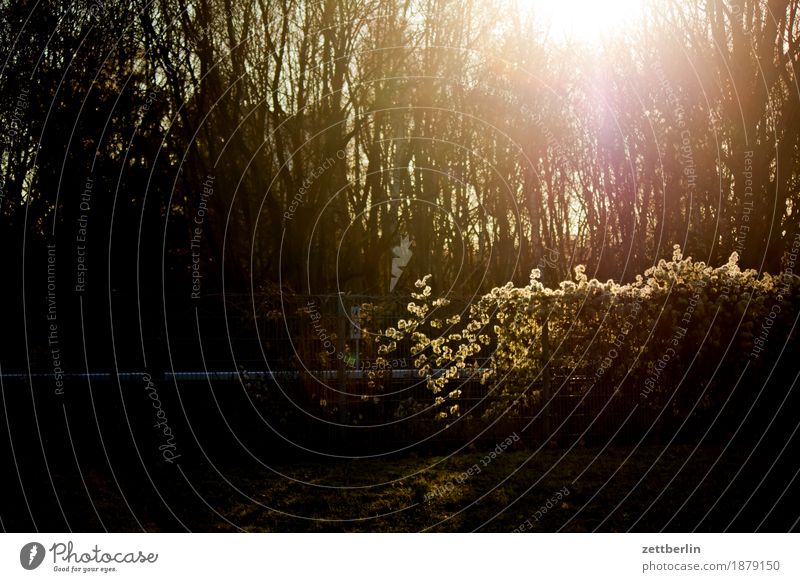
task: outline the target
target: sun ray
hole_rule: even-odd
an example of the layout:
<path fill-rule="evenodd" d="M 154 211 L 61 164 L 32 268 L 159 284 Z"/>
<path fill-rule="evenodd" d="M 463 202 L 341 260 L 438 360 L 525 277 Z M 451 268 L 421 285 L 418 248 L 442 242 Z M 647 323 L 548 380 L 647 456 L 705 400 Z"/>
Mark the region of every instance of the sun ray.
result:
<path fill-rule="evenodd" d="M 543 22 L 553 41 L 586 44 L 592 45 L 600 43 L 605 38 L 620 34 L 634 25 L 643 8 L 644 2 L 639 0 L 522 0 L 521 5 L 529 7 Z"/>

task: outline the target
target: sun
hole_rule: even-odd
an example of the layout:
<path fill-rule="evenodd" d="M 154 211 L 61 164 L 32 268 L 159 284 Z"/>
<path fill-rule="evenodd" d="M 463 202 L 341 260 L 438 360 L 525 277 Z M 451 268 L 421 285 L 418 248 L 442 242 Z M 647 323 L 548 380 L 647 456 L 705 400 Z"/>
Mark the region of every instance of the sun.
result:
<path fill-rule="evenodd" d="M 605 38 L 621 34 L 635 23 L 643 8 L 644 0 L 529 0 L 522 2 L 534 10 L 534 15 L 541 19 L 544 28 L 549 31 L 550 38 L 558 42 L 574 42 L 584 44 L 599 44 Z"/>

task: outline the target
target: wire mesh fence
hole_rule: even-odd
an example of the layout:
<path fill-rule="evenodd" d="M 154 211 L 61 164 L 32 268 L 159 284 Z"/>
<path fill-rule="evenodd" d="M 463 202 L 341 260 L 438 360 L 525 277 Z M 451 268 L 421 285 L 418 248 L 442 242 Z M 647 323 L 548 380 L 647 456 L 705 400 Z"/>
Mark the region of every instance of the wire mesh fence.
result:
<path fill-rule="evenodd" d="M 511 432 L 522 431 L 531 442 L 576 440 L 585 442 L 608 435 L 629 440 L 641 432 L 641 414 L 634 416 L 638 400 L 635 390 L 617 387 L 608 379 L 599 380 L 565 369 L 554 369 L 552 362 L 535 362 L 540 371 L 518 391 L 521 397 L 511 401 L 502 391 L 503 378 L 482 382 L 485 360 L 475 358 L 447 387 L 458 392 L 459 414 L 445 420 L 437 418 L 436 396 L 428 386 L 427 379 L 415 368 L 410 341 L 399 341 L 394 351 L 381 362 L 377 348 L 382 332 L 408 316 L 407 305 L 414 299 L 407 296 L 378 297 L 343 295 L 286 295 L 264 301 L 256 318 L 264 357 L 264 367 L 252 366 L 245 371 L 245 383 L 268 408 L 280 410 L 290 401 L 308 413 L 308 417 L 322 423 L 329 438 L 343 438 L 350 428 L 351 438 L 403 445 L 424 442 L 456 444 L 505 438 Z M 472 298 L 450 298 L 449 313 L 467 314 Z M 433 370 L 432 375 L 440 374 L 443 370 Z"/>
<path fill-rule="evenodd" d="M 547 359 L 548 348 L 541 350 L 542 358 L 532 363 L 533 373 L 512 381 L 503 374 L 482 382 L 486 361 L 477 358 L 450 381 L 447 389 L 459 391 L 459 412 L 444 419 L 436 417 L 441 408 L 427 382 L 414 365 L 410 341 L 399 341 L 396 350 L 379 365 L 378 340 L 382 332 L 408 316 L 407 305 L 413 299 L 407 296 L 283 295 L 258 298 L 227 298 L 225 326 L 216 321 L 221 310 L 204 310 L 195 329 L 225 329 L 230 336 L 209 333 L 201 337 L 205 359 L 192 365 L 168 365 L 147 371 L 167 395 L 172 391 L 176 408 L 191 410 L 186 419 L 193 425 L 220 425 L 225 430 L 252 421 L 256 435 L 273 431 L 313 449 L 330 445 L 330 450 L 376 451 L 396 450 L 414 446 L 442 447 L 448 450 L 473 443 L 492 443 L 516 432 L 530 444 L 602 443 L 611 438 L 631 442 L 653 425 L 655 410 L 641 405 L 638 389 L 630 382 L 617 382 L 609 375 L 599 378 L 576 369 L 562 368 Z M 98 373 L 64 373 L 64 380 L 74 387 L 69 393 L 118 394 L 122 400 L 133 399 L 141 387 L 141 371 L 121 370 Z M 48 387 L 51 374 L 3 374 L 7 380 Z M 451 298 L 450 313 L 467 313 L 472 298 Z M 218 364 L 213 359 L 226 350 L 236 353 L 234 366 Z M 171 334 L 170 340 L 181 344 L 198 339 Z M 503 391 L 508 382 L 517 382 L 513 398 Z M 443 372 L 434 368 L 432 376 Z"/>

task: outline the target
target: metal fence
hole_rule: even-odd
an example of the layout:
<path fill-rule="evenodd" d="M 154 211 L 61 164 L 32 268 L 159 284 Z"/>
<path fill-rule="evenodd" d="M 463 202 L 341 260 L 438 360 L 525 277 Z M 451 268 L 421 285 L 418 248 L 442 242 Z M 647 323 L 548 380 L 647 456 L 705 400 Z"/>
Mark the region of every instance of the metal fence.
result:
<path fill-rule="evenodd" d="M 255 301 L 250 296 L 237 299 L 243 303 L 230 312 L 246 313 L 257 329 L 260 357 L 241 363 L 243 370 L 215 375 L 216 381 L 237 380 L 245 384 L 276 412 L 293 407 L 309 412 L 292 420 L 302 424 L 304 433 L 313 430 L 314 420 L 306 427 L 307 418 L 318 418 L 338 426 L 359 427 L 361 437 L 400 444 L 428 439 L 453 443 L 479 437 L 488 441 L 521 429 L 532 441 L 575 439 L 587 441 L 612 434 L 621 439 L 630 439 L 640 432 L 643 415 L 630 416 L 638 401 L 638 394 L 630 388 L 617 386 L 607 378 L 596 380 L 573 370 L 555 369 L 549 359 L 547 326 L 538 341 L 542 342 L 540 372 L 530 384 L 515 389 L 525 395 L 524 402 L 515 404 L 502 395 L 502 382 L 480 383 L 483 361 L 476 359 L 471 362 L 478 370 L 461 370 L 461 375 L 448 386 L 448 390 L 461 390 L 461 396 L 447 405 L 459 404 L 460 414 L 443 420 L 436 418 L 435 396 L 413 365 L 410 340 L 400 341 L 375 379 L 378 338 L 382 331 L 409 317 L 408 304 L 416 299 L 403 295 L 377 296 L 339 294 L 317 295 L 280 295 L 265 296 Z M 473 297 L 450 297 L 446 313 L 467 315 Z M 203 374 L 184 373 L 177 376 L 185 381 L 203 378 Z"/>
<path fill-rule="evenodd" d="M 247 403 L 225 404 L 226 398 L 243 390 L 268 422 L 316 442 L 347 441 L 359 450 L 375 447 L 402 447 L 422 443 L 445 444 L 448 448 L 477 440 L 487 442 L 502 439 L 515 431 L 529 442 L 590 440 L 612 436 L 627 440 L 638 434 L 642 416 L 629 418 L 638 401 L 635 391 L 581 375 L 572 370 L 555 369 L 547 361 L 547 334 L 540 338 L 543 343 L 541 369 L 533 380 L 515 390 L 526 397 L 517 403 L 502 395 L 503 381 L 480 382 L 481 362 L 473 362 L 477 368 L 463 369 L 447 388 L 461 391 L 461 395 L 446 404 L 458 404 L 461 411 L 444 419 L 437 418 L 436 396 L 414 367 L 408 340 L 400 343 L 375 378 L 378 333 L 408 317 L 407 304 L 414 299 L 407 296 L 376 297 L 344 295 L 280 295 L 254 301 L 250 298 L 232 298 L 227 311 L 234 340 L 250 342 L 249 356 L 235 361 L 240 369 L 215 369 L 210 365 L 149 371 L 149 375 L 167 389 L 175 389 L 182 405 L 213 396 L 213 402 L 197 407 L 196 415 L 220 406 L 222 415 L 239 418 Z M 100 390 L 118 384 L 138 391 L 142 372 L 126 371 L 85 374 L 65 372 L 63 381 Z M 6 379 L 46 386 L 49 374 L 3 374 Z M 466 313 L 470 304 L 469 298 L 451 299 L 449 313 Z M 221 345 L 231 338 L 215 338 L 211 339 Z M 205 349 L 212 359 L 214 350 Z"/>

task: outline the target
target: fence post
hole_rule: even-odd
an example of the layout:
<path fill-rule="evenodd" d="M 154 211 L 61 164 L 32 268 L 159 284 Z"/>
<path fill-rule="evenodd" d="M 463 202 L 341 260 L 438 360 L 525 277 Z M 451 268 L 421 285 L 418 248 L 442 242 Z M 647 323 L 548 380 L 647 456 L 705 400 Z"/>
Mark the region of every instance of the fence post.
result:
<path fill-rule="evenodd" d="M 344 356 L 346 347 L 346 323 L 347 319 L 344 306 L 344 295 L 341 291 L 338 296 L 338 319 L 339 323 L 337 337 L 337 352 L 336 356 L 338 360 L 339 420 L 342 425 L 346 424 L 346 398 L 345 394 L 346 386 L 346 365 Z M 342 435 L 345 436 L 346 430 L 343 425 L 342 430 Z"/>
<path fill-rule="evenodd" d="M 542 370 L 542 395 L 545 406 L 543 410 L 543 421 L 544 431 L 546 438 L 550 439 L 550 434 L 551 426 L 550 419 L 552 404 L 550 401 L 551 397 L 551 378 L 550 359 L 549 330 L 548 319 L 545 315 L 542 324 L 541 340 L 542 344 L 541 360 Z"/>

